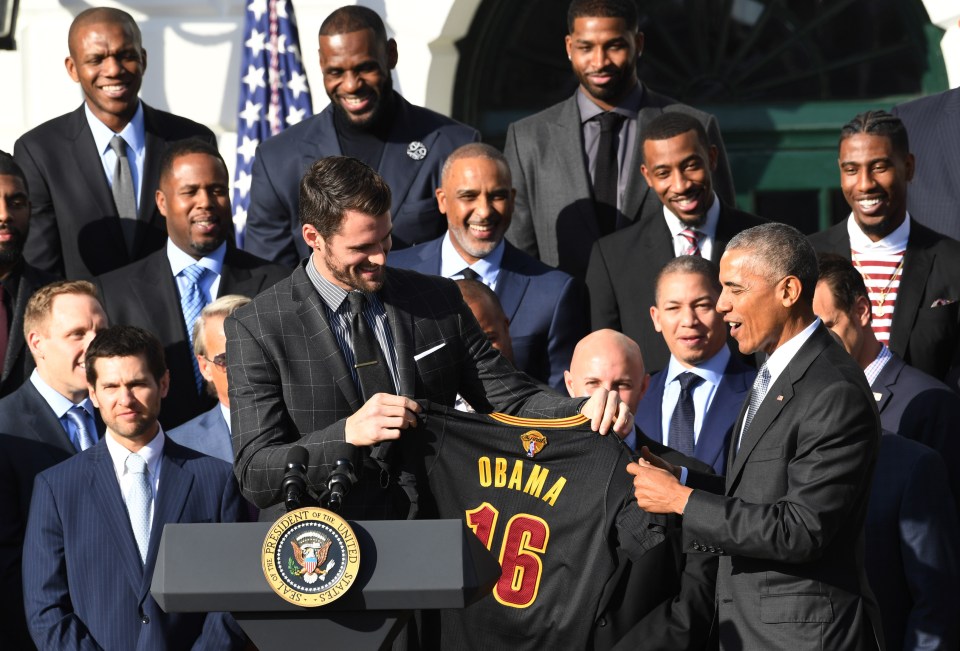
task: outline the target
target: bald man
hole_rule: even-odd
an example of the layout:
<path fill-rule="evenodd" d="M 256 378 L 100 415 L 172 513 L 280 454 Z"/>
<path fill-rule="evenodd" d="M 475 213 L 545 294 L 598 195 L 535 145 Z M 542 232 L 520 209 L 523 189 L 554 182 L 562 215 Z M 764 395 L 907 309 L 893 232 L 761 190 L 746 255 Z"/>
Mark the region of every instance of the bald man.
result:
<path fill-rule="evenodd" d="M 632 413 L 636 413 L 637 407 L 648 387 L 650 376 L 646 372 L 640 349 L 636 342 L 619 332 L 609 329 L 603 329 L 594 332 L 581 339 L 576 346 L 570 364 L 570 369 L 564 372 L 564 381 L 568 394 L 572 397 L 586 397 L 599 387 L 618 393 L 621 399 L 628 407 Z M 646 438 L 636 429 L 622 438 L 632 449 L 637 450 L 638 436 Z"/>
<path fill-rule="evenodd" d="M 96 7 L 83 11 L 74 19 L 68 34 L 69 56 L 64 60 L 67 73 L 81 88 L 85 102 L 77 109 L 28 131 L 15 143 L 14 156 L 27 177 L 33 214 L 23 255 L 29 264 L 72 280 L 92 278 L 142 258 L 163 246 L 166 240 L 166 224 L 153 199 L 159 183 L 159 160 L 170 142 L 197 136 L 216 147 L 214 133 L 200 124 L 147 106 L 138 96 L 147 62 L 139 28 L 130 14 L 115 8 Z"/>

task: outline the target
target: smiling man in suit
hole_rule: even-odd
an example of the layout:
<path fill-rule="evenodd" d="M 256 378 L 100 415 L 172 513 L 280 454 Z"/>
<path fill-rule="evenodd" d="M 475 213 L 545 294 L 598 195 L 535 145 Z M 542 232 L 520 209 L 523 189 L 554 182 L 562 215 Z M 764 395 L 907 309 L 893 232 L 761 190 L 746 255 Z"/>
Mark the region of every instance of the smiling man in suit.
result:
<path fill-rule="evenodd" d="M 663 337 L 671 353 L 668 366 L 651 377 L 650 386 L 636 412 L 637 425 L 648 435 L 682 453 L 705 462 L 719 475 L 725 474 L 729 436 L 756 374 L 756 370 L 742 362 L 727 346 L 727 327 L 715 307 L 721 291 L 718 267 L 707 259 L 697 256 L 680 256 L 667 263 L 656 278 L 656 304 L 649 309 L 655 328 Z"/>
<path fill-rule="evenodd" d="M 879 415 L 863 373 L 813 312 L 812 304 L 818 276 L 817 256 L 800 231 L 783 224 L 772 223 L 748 229 L 731 240 L 720 262 L 721 297 L 716 305 L 744 353 L 764 352 L 769 356 L 753 384 L 749 400 L 733 430 L 725 479 L 671 466 L 646 452 L 638 463 L 629 465 L 639 506 L 653 513 L 681 513 L 684 549 L 718 555 L 717 618 L 721 650 L 786 648 L 883 649 L 881 619 L 864 571 L 864 522 L 880 437 Z"/>
<path fill-rule="evenodd" d="M 682 113 L 666 113 L 650 120 L 639 136 L 642 159 L 639 169 L 651 189 L 659 198 L 657 213 L 610 236 L 602 238 L 594 244 L 586 276 L 590 299 L 592 329 L 609 328 L 621 331 L 640 344 L 646 366 L 652 371 L 661 371 L 668 364 L 671 352 L 649 318 L 649 311 L 655 302 L 655 279 L 661 268 L 676 255 L 697 255 L 719 262 L 729 239 L 741 231 L 766 221 L 754 215 L 734 209 L 715 192 L 715 172 L 717 168 L 718 151 L 697 119 Z"/>
<path fill-rule="evenodd" d="M 440 210 L 447 218 L 447 234 L 433 241 L 391 254 L 390 265 L 451 278 L 466 278 L 479 280 L 494 290 L 508 319 L 515 365 L 536 379 L 560 391 L 564 388 L 564 370 L 568 367 L 575 345 L 588 331 L 585 315 L 586 302 L 581 282 L 532 258 L 503 239 L 513 214 L 515 194 L 507 161 L 499 151 L 487 144 L 473 143 L 459 148 L 444 162 L 441 186 L 435 191 Z"/>
<path fill-rule="evenodd" d="M 589 400 L 562 398 L 534 383 L 491 347 L 452 280 L 386 266 L 391 244 L 390 187 L 372 168 L 350 157 L 329 157 L 316 162 L 301 181 L 299 208 L 303 238 L 313 253 L 287 279 L 269 288 L 226 320 L 228 374 L 236 471 L 244 495 L 261 510 L 261 519 L 270 519 L 283 510 L 282 484 L 289 452 L 298 445 L 308 452 L 307 478 L 310 489 L 321 492 L 337 459 L 360 446 L 363 459 L 359 482 L 344 499 L 344 513 L 351 518 L 395 519 L 417 515 L 417 492 L 408 479 L 412 470 L 400 433 L 415 425 L 419 398 L 452 407 L 458 393 L 480 413 L 497 411 L 534 417 L 564 417 L 580 411 L 591 418 L 594 429 L 624 431 L 633 427 L 632 415 L 615 394 L 598 389 Z"/>
<path fill-rule="evenodd" d="M 69 29 L 69 55 L 64 62 L 69 76 L 80 85 L 85 101 L 79 109 L 34 128 L 15 142 L 14 155 L 28 177 L 33 216 L 25 253 L 26 260 L 41 269 L 69 279 L 89 279 L 137 260 L 162 247 L 167 229 L 153 199 L 159 180 L 161 155 L 172 141 L 198 136 L 213 145 L 216 141 L 210 129 L 184 118 L 149 107 L 138 98 L 147 59 L 137 22 L 128 14 L 116 8 L 95 7 L 79 13 Z"/>
<path fill-rule="evenodd" d="M 39 475 L 30 508 L 23 567 L 25 608 L 32 637 L 40 650 L 94 649 L 118 650 L 243 649 L 246 641 L 235 621 L 225 613 L 164 613 L 150 592 L 162 530 L 166 523 L 236 522 L 243 517 L 243 507 L 230 465 L 179 445 L 165 437 L 157 419 L 169 382 L 161 343 L 146 330 L 130 326 L 114 326 L 99 333 L 87 349 L 84 365 L 91 398 L 106 423 L 106 435 L 96 445 Z"/>
<path fill-rule="evenodd" d="M 440 169 L 444 160 L 457 146 L 480 139 L 477 131 L 428 109 L 412 105 L 393 89 L 392 74 L 398 60 L 397 42 L 388 36 L 382 20 L 372 9 L 359 6 L 343 6 L 329 15 L 319 29 L 319 62 L 330 103 L 326 110 L 263 142 L 257 150 L 253 168 L 249 210 L 245 230 L 245 249 L 259 256 L 292 267 L 310 254 L 300 234 L 298 189 L 301 177 L 317 158 L 342 155 L 357 158 L 380 172 L 392 190 L 393 240 L 397 249 L 430 240 L 442 234 L 445 225 L 432 194 L 440 182 Z"/>
<path fill-rule="evenodd" d="M 852 211 L 846 220 L 809 238 L 819 252 L 835 253 L 851 260 L 863 277 L 872 301 L 872 327 L 879 341 L 884 343 L 906 363 L 942 381 L 960 362 L 960 242 L 939 234 L 912 218 L 907 208 L 908 186 L 914 175 L 915 161 L 910 149 L 907 131 L 899 119 L 883 111 L 868 111 L 858 115 L 841 129 L 838 159 L 842 192 Z"/>
<path fill-rule="evenodd" d="M 592 244 L 600 237 L 658 214 L 661 207 L 639 171 L 641 141 L 638 135 L 649 120 L 663 113 L 676 112 L 690 115 L 702 124 L 716 150 L 716 191 L 727 204 L 734 204 L 733 182 L 716 118 L 659 94 L 639 82 L 636 63 L 644 47 L 644 34 L 638 31 L 639 20 L 635 0 L 573 0 L 568 8 L 566 50 L 580 87 L 569 99 L 508 126 L 505 151 L 517 189 L 516 214 L 506 237 L 524 252 L 579 278 L 584 278 Z"/>
<path fill-rule="evenodd" d="M 155 198 L 159 211 L 166 217 L 169 235 L 164 248 L 133 264 L 98 278 L 105 308 L 113 324 L 136 325 L 156 334 L 164 345 L 171 378 L 170 390 L 163 402 L 160 420 L 165 427 L 175 427 L 213 407 L 216 401 L 204 390 L 204 380 L 193 352 L 193 324 L 203 307 L 220 295 L 239 294 L 252 297 L 287 275 L 287 270 L 236 248 L 234 244 L 227 169 L 217 149 L 200 140 L 193 139 L 174 143 L 162 158 L 160 185 Z"/>
<path fill-rule="evenodd" d="M 94 286 L 87 281 L 60 281 L 38 289 L 26 304 L 21 330 L 37 366 L 29 377 L 16 391 L 0 401 L 0 627 L 5 645 L 18 649 L 28 649 L 32 646 L 24 618 L 21 567 L 23 540 L 35 477 L 40 472 L 95 444 L 102 432 L 102 425 L 89 398 L 85 375 L 84 358 L 87 347 L 98 331 L 106 327 L 107 320 Z"/>

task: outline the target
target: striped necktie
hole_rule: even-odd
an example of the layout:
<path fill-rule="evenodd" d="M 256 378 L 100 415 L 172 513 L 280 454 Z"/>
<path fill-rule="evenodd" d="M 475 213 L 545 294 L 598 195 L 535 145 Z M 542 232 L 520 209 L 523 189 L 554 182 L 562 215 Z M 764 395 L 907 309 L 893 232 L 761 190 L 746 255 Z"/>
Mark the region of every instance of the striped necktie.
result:
<path fill-rule="evenodd" d="M 201 291 L 200 281 L 208 270 L 197 264 L 182 269 L 181 274 L 188 281 L 188 285 L 181 297 L 181 305 L 191 352 L 193 349 L 193 326 L 207 302 L 206 295 Z M 198 392 L 203 390 L 204 379 L 201 373 L 195 356 L 191 354 L 192 361 Z"/>
<path fill-rule="evenodd" d="M 681 255 L 691 255 L 699 257 L 701 256 L 699 245 L 700 238 L 702 237 L 702 233 L 692 228 L 685 228 L 679 234 L 685 242 Z"/>

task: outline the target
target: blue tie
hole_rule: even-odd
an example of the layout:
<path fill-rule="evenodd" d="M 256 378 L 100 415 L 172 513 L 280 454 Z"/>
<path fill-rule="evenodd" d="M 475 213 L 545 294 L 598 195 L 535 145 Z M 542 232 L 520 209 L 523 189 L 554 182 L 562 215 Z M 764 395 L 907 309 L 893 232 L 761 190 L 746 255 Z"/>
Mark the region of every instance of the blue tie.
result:
<path fill-rule="evenodd" d="M 668 439 L 670 447 L 687 456 L 693 456 L 695 447 L 695 407 L 693 399 L 693 390 L 703 381 L 701 377 L 691 372 L 683 372 L 676 377 L 680 385 L 680 393 L 677 404 L 671 417 Z"/>
<path fill-rule="evenodd" d="M 199 283 L 207 269 L 195 264 L 183 269 L 180 273 L 188 282 L 187 286 L 181 297 L 181 304 L 191 352 L 191 356 L 198 392 L 203 390 L 204 379 L 200 371 L 196 357 L 192 355 L 193 345 L 193 326 L 207 302 L 205 294 L 201 291 Z"/>
<path fill-rule="evenodd" d="M 125 467 L 130 477 L 130 481 L 127 485 L 124 496 L 133 533 L 135 537 L 141 559 L 145 563 L 148 551 L 151 525 L 150 514 L 153 497 L 152 490 L 148 477 L 146 461 L 139 455 L 135 453 L 130 453 L 125 460 Z"/>
<path fill-rule="evenodd" d="M 65 417 L 74 425 L 75 431 L 75 439 L 74 443 L 80 452 L 94 445 L 96 441 L 95 428 L 90 428 L 89 414 L 83 407 L 76 405 L 65 413 Z"/>

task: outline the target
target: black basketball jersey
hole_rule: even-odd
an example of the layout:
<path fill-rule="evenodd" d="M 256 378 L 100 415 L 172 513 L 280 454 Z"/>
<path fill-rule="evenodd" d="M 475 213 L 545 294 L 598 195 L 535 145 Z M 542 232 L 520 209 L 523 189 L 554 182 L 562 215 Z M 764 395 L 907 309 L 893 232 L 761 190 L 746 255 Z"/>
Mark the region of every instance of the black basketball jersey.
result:
<path fill-rule="evenodd" d="M 618 547 L 634 559 L 664 539 L 656 517 L 640 511 L 633 496 L 632 477 L 624 470 L 630 459 L 626 448 L 615 435 L 602 437 L 589 429 L 589 420 L 581 415 L 560 419 L 528 419 L 499 414 L 468 414 L 430 404 L 413 433 L 425 446 L 426 477 L 440 518 L 461 518 L 501 563 L 502 574 L 491 594 L 465 609 L 442 612 L 442 640 L 444 649 L 583 649 L 589 646 L 601 596 L 616 567 Z"/>

